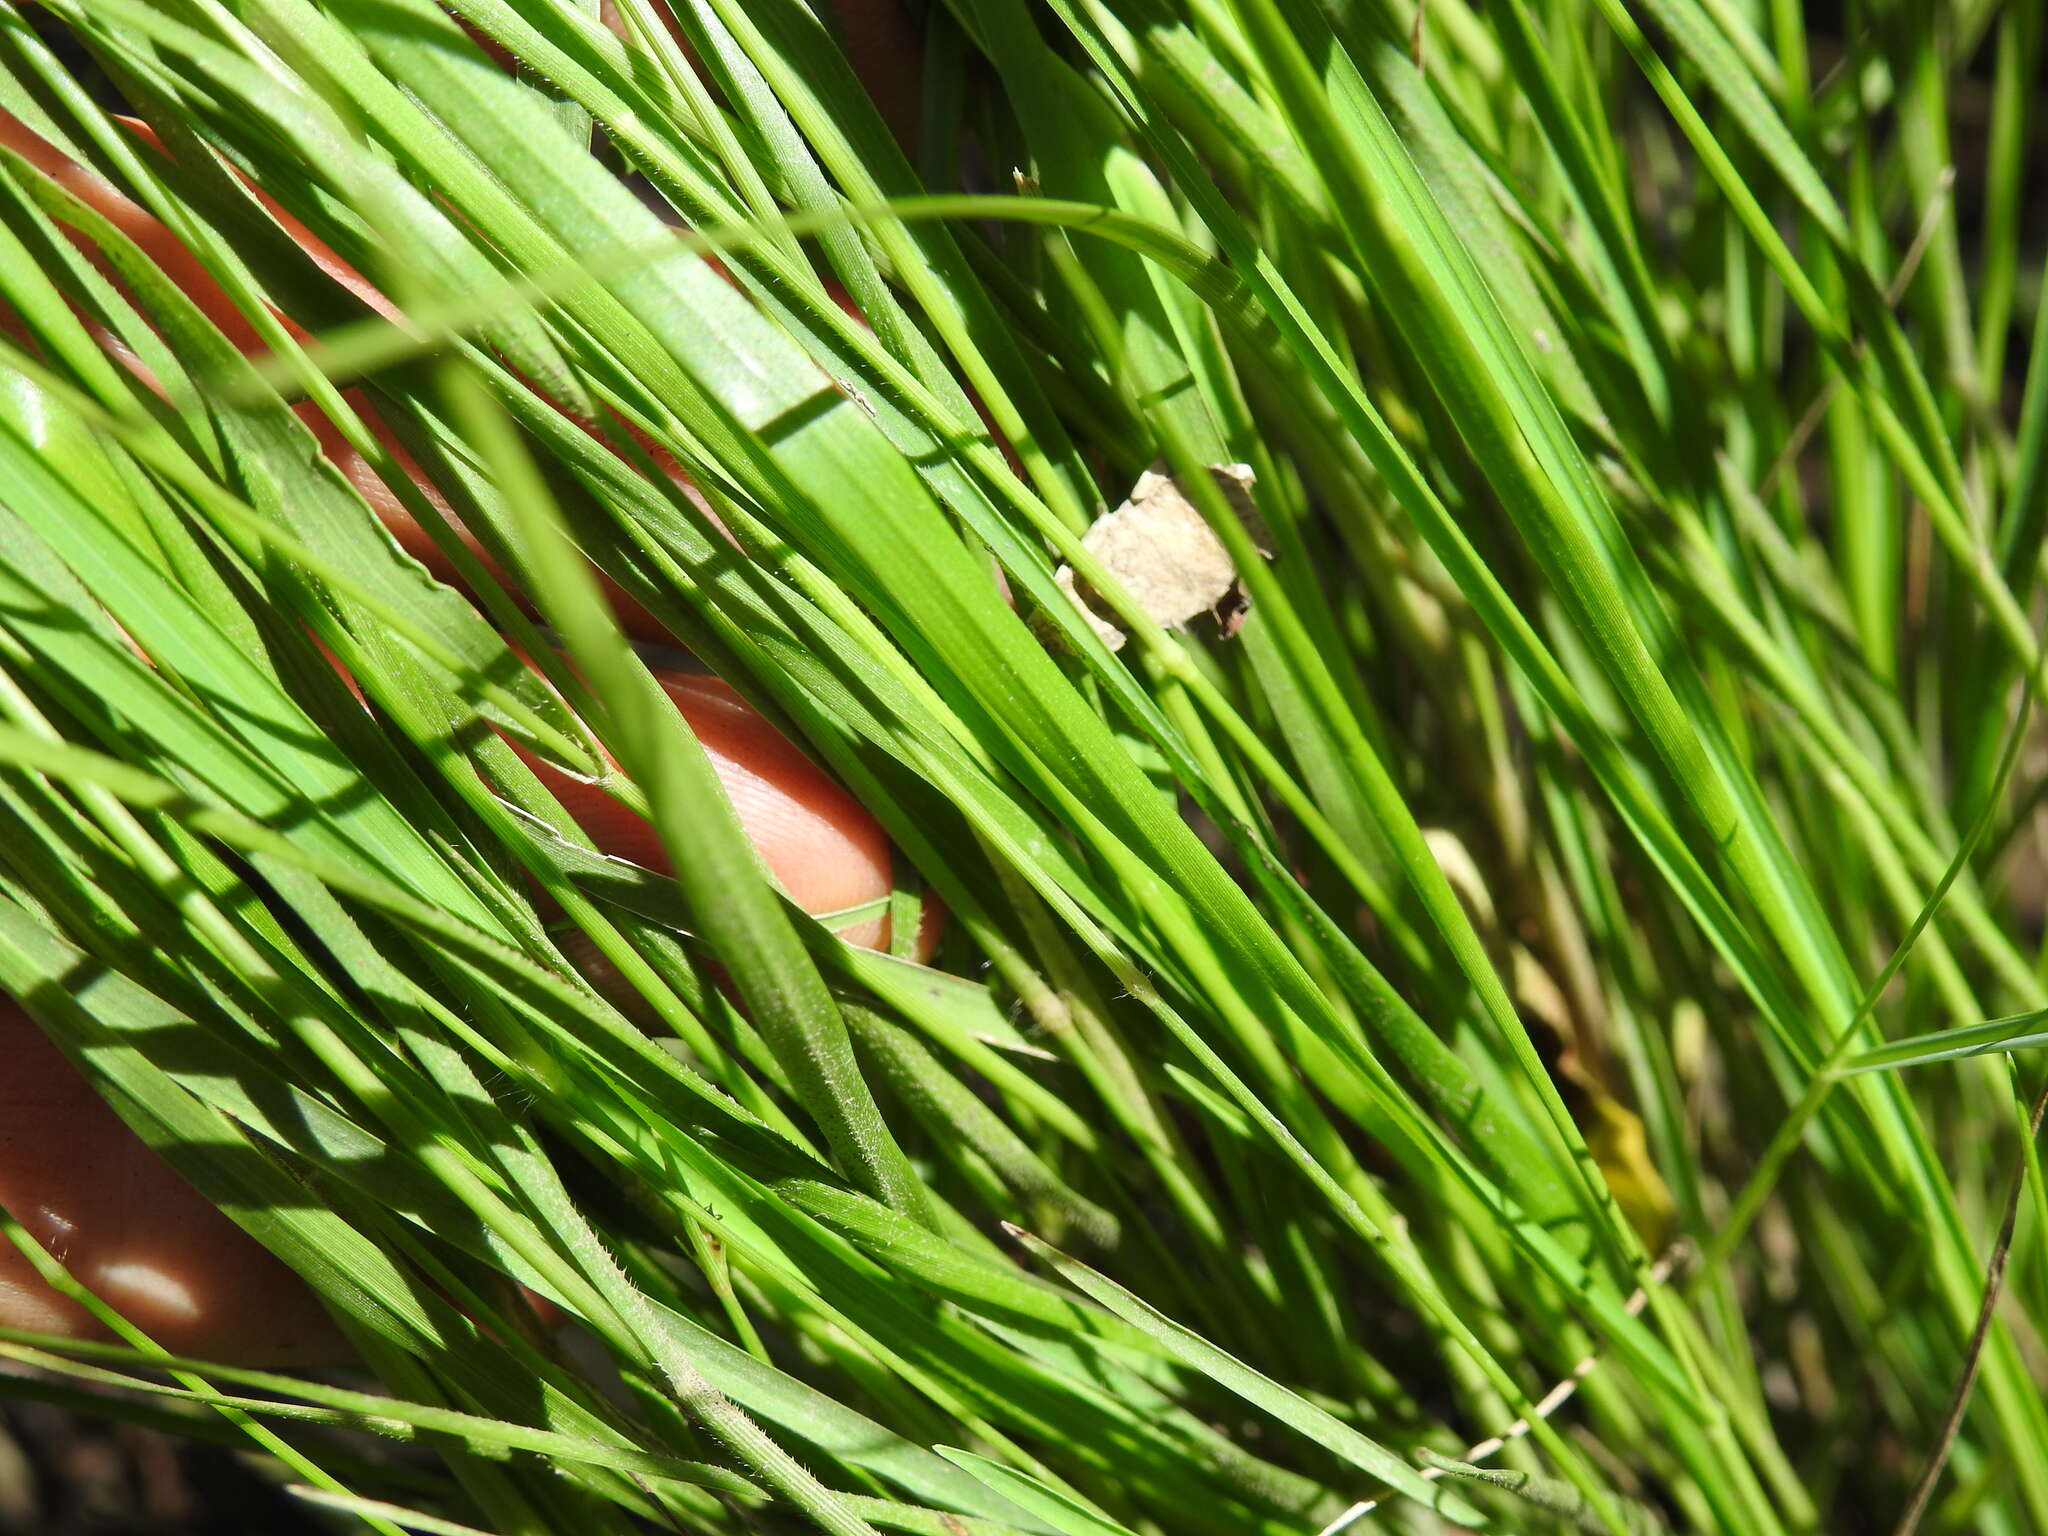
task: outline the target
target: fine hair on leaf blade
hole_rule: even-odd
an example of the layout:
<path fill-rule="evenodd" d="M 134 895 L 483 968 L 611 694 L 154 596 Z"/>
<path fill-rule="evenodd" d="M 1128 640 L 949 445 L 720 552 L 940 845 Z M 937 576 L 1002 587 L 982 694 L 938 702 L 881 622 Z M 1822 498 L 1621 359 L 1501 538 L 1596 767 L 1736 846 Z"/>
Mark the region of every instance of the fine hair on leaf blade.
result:
<path fill-rule="evenodd" d="M 10 1511 L 18 1410 L 244 1452 L 238 1477 L 304 1530 L 1214 1536 L 1501 1530 L 2048 1533 L 2048 1200 L 2036 1145 L 2048 940 L 2040 568 L 2048 519 L 2048 170 L 2041 0 L 1496 0 L 53 0 L 0 10 L 0 1510 Z M 34 1468 L 30 1518 L 57 1527 L 56 1466 Z"/>

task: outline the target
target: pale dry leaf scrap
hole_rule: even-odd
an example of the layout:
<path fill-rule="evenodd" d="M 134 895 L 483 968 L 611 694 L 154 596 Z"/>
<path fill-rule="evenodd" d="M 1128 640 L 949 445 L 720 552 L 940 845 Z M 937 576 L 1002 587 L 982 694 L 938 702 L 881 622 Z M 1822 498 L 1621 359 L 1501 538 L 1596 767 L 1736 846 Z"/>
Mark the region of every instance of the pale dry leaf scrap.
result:
<path fill-rule="evenodd" d="M 1083 536 L 1083 546 L 1115 576 L 1139 608 L 1164 627 L 1176 628 L 1207 612 L 1231 628 L 1245 606 L 1236 571 L 1223 544 L 1175 479 L 1158 469 L 1144 471 L 1124 504 L 1098 518 Z M 1254 474 L 1247 464 L 1211 465 L 1209 472 L 1263 550 L 1264 530 L 1250 495 Z M 1064 564 L 1055 576 L 1111 651 L 1122 648 L 1127 635 L 1098 609 L 1099 602 Z"/>

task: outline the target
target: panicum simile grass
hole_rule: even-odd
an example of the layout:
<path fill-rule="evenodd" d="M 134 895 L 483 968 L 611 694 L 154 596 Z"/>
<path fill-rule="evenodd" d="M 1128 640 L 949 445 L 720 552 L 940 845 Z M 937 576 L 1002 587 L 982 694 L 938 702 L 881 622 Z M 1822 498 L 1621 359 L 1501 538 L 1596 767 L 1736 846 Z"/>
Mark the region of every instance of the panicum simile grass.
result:
<path fill-rule="evenodd" d="M 2048 1531 L 2048 1412 L 2039 1389 L 2048 1217 L 2032 1136 L 2043 998 L 2036 582 L 2048 520 L 2048 310 L 2041 305 L 2040 4 L 1622 0 L 947 0 L 920 8 L 921 57 L 863 80 L 835 9 L 794 0 L 58 0 L 0 12 L 0 108 L 168 228 L 191 258 L 174 270 L 46 159 L 0 152 L 0 979 L 151 1145 L 309 1282 L 361 1356 L 348 1384 L 172 1358 L 131 1328 L 116 1345 L 5 1334 L 0 1390 L 82 1395 L 109 1412 L 255 1438 L 331 1520 L 375 1530 L 1312 1533 L 1355 1528 Z M 851 789 L 898 850 L 894 955 L 852 949 L 766 878 L 706 756 L 619 625 L 599 573 Z M 1163 627 L 1085 536 L 1151 466 L 1169 473 L 1236 565 L 1247 617 Z M 654 827 L 661 869 L 598 851 L 533 764 L 597 785 Z M 407 557 L 306 424 L 313 411 L 432 540 L 462 592 Z M 368 1453 L 351 1430 L 432 1447 L 442 1471 Z M 909 948 L 927 890 L 947 915 L 929 966 Z M 1249 466 L 1256 530 L 1206 471 Z M 1127 637 L 1111 651 L 1073 587 Z"/>

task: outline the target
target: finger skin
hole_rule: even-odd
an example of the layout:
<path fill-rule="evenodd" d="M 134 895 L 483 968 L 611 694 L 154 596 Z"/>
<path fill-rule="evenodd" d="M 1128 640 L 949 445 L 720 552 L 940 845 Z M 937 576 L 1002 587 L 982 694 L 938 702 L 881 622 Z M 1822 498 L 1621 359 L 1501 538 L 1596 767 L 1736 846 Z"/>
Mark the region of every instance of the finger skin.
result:
<path fill-rule="evenodd" d="M 718 678 L 658 670 L 656 675 L 704 748 L 748 836 L 779 883 L 807 912 L 830 912 L 870 902 L 891 889 L 890 848 L 884 832 L 856 801 Z M 613 798 L 527 754 L 528 764 L 602 849 L 664 871 L 669 863 L 653 828 Z M 886 919 L 875 919 L 839 931 L 850 942 L 872 945 L 886 941 Z"/>
<path fill-rule="evenodd" d="M 826 912 L 867 903 L 890 889 L 889 851 L 883 832 L 859 805 L 716 679 L 670 674 L 663 682 L 708 749 L 748 830 L 775 876 L 808 911 Z M 65 157 L 0 109 L 0 142 L 26 156 L 121 227 L 238 343 L 249 351 L 261 345 L 253 328 L 171 232 L 126 197 Z M 444 582 L 457 582 L 455 568 L 402 503 L 318 408 L 306 403 L 299 412 L 331 461 L 348 477 L 404 549 Z M 842 0 L 838 9 L 857 63 L 878 88 L 901 81 L 916 62 L 916 28 L 898 0 Z M 620 854 L 659 863 L 660 849 L 649 828 L 590 787 L 535 762 L 535 768 L 599 841 L 616 836 Z M 431 499 L 491 574 L 515 592 L 517 588 L 470 534 L 372 409 L 361 389 L 345 394 L 405 474 Z M 388 301 L 297 222 L 265 198 L 266 205 L 323 268 L 378 310 L 390 313 Z M 667 640 L 660 622 L 607 580 L 604 584 L 625 629 L 638 639 Z M 853 943 L 885 942 L 885 927 L 873 921 L 843 932 Z M 155 145 L 146 124 L 129 123 L 138 136 Z"/>
<path fill-rule="evenodd" d="M 286 1365 L 336 1359 L 345 1353 L 336 1329 L 294 1274 L 195 1192 L 130 1131 L 19 1007 L 0 996 L 0 1201 L 88 1288 L 171 1351 L 247 1363 Z M 891 889 L 889 845 L 873 818 L 721 681 L 672 673 L 663 683 L 698 736 L 771 873 L 810 911 L 830 911 L 871 902 Z M 183 248 L 144 211 L 54 152 L 0 111 L 0 140 L 50 170 L 118 223 L 244 347 L 256 346 L 256 335 Z M 93 1337 L 102 1331 L 86 1311 L 47 1290 L 12 1244 L 0 1243 L 0 1326 Z M 660 867 L 663 859 L 651 829 L 591 787 L 537 763 L 536 768 L 602 848 Z M 405 547 L 446 578 L 446 562 L 324 419 L 307 413 L 325 448 L 366 494 Z M 886 943 L 885 918 L 844 930 L 853 943 Z M 655 630 L 654 621 L 618 596 L 622 619 L 636 632 Z M 927 953 L 936 922 L 928 907 L 918 940 Z M 365 416 L 390 448 L 383 425 Z"/>
<path fill-rule="evenodd" d="M 75 1277 L 171 1351 L 249 1363 L 288 1364 L 334 1359 L 343 1352 L 336 1331 L 295 1275 L 196 1193 L 119 1120 L 18 1006 L 0 997 L 0 1202 L 65 1263 Z M 888 839 L 857 802 L 716 678 L 663 673 L 664 685 L 696 733 L 770 872 L 809 910 L 830 911 L 870 902 L 891 889 Z M 603 850 L 660 868 L 667 866 L 652 828 L 603 793 L 530 757 L 535 770 Z M 48 1291 L 12 1246 L 0 1242 L 0 1326 L 97 1337 L 101 1329 L 82 1309 Z M 876 946 L 887 942 L 886 917 L 841 930 L 848 941 Z M 927 953 L 937 922 L 928 910 L 918 946 Z"/>
<path fill-rule="evenodd" d="M 706 747 L 770 870 L 806 910 L 825 912 L 861 905 L 889 891 L 891 880 L 887 838 L 857 803 L 716 679 L 667 673 L 663 683 Z M 124 229 L 246 350 L 259 345 L 254 330 L 173 235 L 142 209 L 0 111 L 0 142 L 22 153 Z M 456 582 L 454 567 L 420 525 L 321 412 L 308 404 L 300 410 L 328 457 L 345 473 L 405 550 L 443 581 Z M 535 761 L 536 770 L 600 843 L 616 837 L 621 855 L 659 863 L 660 848 L 650 829 L 600 793 Z M 886 44 L 915 38 L 899 0 L 843 0 L 840 19 L 880 68 Z M 505 577 L 372 410 L 360 389 L 346 392 L 404 473 L 431 499 L 495 578 Z M 305 229 L 269 204 L 320 265 L 380 310 L 388 303 Z M 667 639 L 658 621 L 609 582 L 605 583 L 622 623 L 637 639 Z M 844 931 L 852 943 L 885 942 L 886 929 L 877 921 Z M 133 123 L 137 135 L 154 142 L 145 125 Z"/>
<path fill-rule="evenodd" d="M 136 1137 L 15 1002 L 0 995 L 0 1206 L 4 1206 L 83 1284 L 169 1350 L 282 1364 L 333 1358 L 342 1346 L 333 1324 L 290 1270 L 195 1192 Z M 0 143 L 23 154 L 112 219 L 169 273 L 194 290 L 219 294 L 196 261 L 146 212 L 59 154 L 0 111 Z M 102 1330 L 84 1309 L 48 1290 L 13 1244 L 0 1242 L 0 1325 L 74 1336 L 97 1336 Z M 253 331 L 235 314 L 231 333 L 253 345 Z M 232 308 L 221 299 L 215 318 Z"/>
<path fill-rule="evenodd" d="M 0 997 L 0 1202 L 85 1286 L 172 1352 L 285 1364 L 335 1358 L 341 1351 L 339 1333 L 294 1273 L 195 1192 L 133 1133 L 15 1003 Z M 82 1308 L 46 1289 L 14 1245 L 0 1241 L 0 1324 L 70 1336 L 99 1336 L 101 1328 Z"/>

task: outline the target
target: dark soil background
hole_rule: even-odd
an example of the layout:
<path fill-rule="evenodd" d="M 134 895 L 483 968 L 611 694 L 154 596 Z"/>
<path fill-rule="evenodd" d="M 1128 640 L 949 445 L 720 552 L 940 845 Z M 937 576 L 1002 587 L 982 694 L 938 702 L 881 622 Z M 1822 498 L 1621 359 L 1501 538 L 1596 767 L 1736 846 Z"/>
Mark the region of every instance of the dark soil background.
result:
<path fill-rule="evenodd" d="M 324 1524 L 287 1496 L 252 1456 L 130 1424 L 100 1421 L 48 1404 L 8 1400 L 7 1384 L 0 1380 L 0 1531 L 12 1536 L 240 1536 L 244 1533 L 284 1536 L 324 1529 Z"/>

